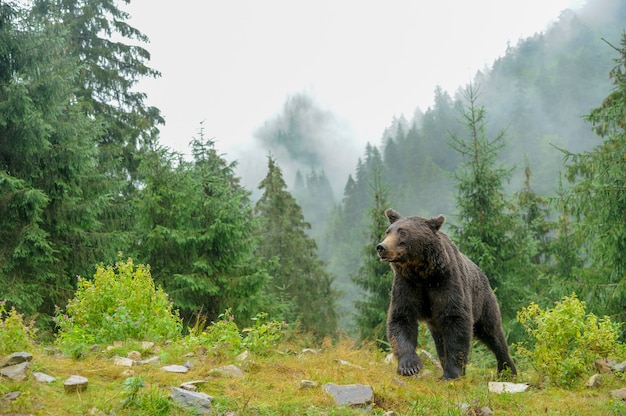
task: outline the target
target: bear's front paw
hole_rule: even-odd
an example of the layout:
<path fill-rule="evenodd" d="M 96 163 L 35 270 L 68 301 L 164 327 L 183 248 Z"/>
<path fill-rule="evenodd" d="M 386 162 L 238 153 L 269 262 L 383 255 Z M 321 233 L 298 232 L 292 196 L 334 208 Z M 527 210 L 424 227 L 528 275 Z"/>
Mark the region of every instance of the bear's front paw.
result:
<path fill-rule="evenodd" d="M 405 376 L 411 376 L 416 375 L 420 372 L 421 368 L 421 362 L 417 354 L 413 353 L 407 353 L 399 358 L 398 369 L 398 374 Z"/>

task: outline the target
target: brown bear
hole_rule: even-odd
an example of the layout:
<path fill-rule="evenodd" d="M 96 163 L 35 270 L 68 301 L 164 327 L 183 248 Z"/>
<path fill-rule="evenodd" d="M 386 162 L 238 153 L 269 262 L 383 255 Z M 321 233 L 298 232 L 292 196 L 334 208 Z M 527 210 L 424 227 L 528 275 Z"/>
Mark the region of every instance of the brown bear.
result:
<path fill-rule="evenodd" d="M 393 209 L 386 209 L 385 214 L 390 223 L 383 241 L 376 246 L 381 261 L 389 262 L 394 272 L 394 279 L 387 321 L 387 336 L 398 362 L 398 374 L 409 376 L 419 373 L 422 364 L 416 352 L 418 329 L 418 321 L 424 321 L 428 327 L 434 340 L 438 356 L 443 368 L 443 379 L 454 379 L 464 375 L 473 335 L 479 339 L 494 353 L 497 360 L 498 373 L 507 368 L 514 376 L 517 370 L 510 356 L 501 322 L 501 315 L 496 298 L 485 274 L 468 258 L 464 255 L 441 229 L 446 218 L 442 215 L 429 219 L 417 216 L 403 217 Z"/>

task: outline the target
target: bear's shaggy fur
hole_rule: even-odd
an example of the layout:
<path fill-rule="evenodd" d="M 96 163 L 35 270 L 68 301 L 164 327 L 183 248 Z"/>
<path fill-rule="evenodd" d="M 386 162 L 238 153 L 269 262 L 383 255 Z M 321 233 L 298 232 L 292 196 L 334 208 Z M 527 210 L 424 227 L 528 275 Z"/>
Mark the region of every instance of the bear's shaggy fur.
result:
<path fill-rule="evenodd" d="M 393 209 L 384 211 L 390 223 L 384 239 L 376 248 L 381 261 L 389 262 L 394 272 L 394 279 L 387 323 L 387 336 L 398 362 L 398 373 L 407 376 L 416 375 L 420 370 L 422 364 L 416 352 L 418 321 L 425 321 L 434 340 L 438 356 L 443 368 L 443 379 L 454 379 L 464 374 L 470 350 L 470 345 L 473 335 L 481 341 L 496 355 L 498 372 L 507 369 L 516 375 L 516 368 L 510 356 L 501 323 L 501 316 L 497 300 L 485 274 L 454 245 L 447 235 L 440 230 L 445 220 L 444 215 L 429 219 L 417 216 L 403 217 Z"/>

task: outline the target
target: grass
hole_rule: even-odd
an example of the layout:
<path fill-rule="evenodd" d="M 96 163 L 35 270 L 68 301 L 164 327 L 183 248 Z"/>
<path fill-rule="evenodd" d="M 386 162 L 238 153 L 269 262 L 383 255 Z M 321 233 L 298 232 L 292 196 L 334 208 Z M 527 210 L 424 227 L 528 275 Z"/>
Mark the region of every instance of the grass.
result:
<path fill-rule="evenodd" d="M 610 398 L 610 391 L 624 386 L 624 380 L 607 373 L 600 387 L 591 389 L 581 387 L 568 390 L 546 386 L 532 386 L 526 393 L 497 395 L 488 392 L 487 383 L 495 379 L 495 364 L 489 355 L 476 348 L 465 377 L 453 382 L 439 381 L 440 371 L 430 363 L 425 363 L 425 374 L 415 378 L 399 377 L 395 372 L 395 363 L 385 363 L 385 354 L 369 346 L 356 347 L 348 338 L 335 343 L 325 342 L 317 354 L 301 353 L 302 346 L 284 343 L 277 346 L 277 350 L 264 355 L 251 355 L 246 363 L 238 363 L 231 355 L 200 352 L 188 357 L 189 351 L 171 351 L 168 346 L 158 346 L 162 362 L 132 368 L 113 366 L 111 352 L 104 352 L 104 345 L 79 361 L 61 356 L 37 345 L 29 372 L 40 371 L 56 377 L 56 381 L 50 384 L 37 383 L 30 373 L 27 380 L 18 382 L 4 378 L 0 380 L 0 395 L 19 390 L 20 396 L 14 401 L 0 401 L 0 414 L 64 415 L 187 415 L 192 414 L 176 407 L 168 398 L 171 389 L 186 381 L 204 379 L 206 383 L 199 385 L 199 390 L 213 396 L 213 415 L 362 415 L 364 410 L 336 406 L 331 397 L 322 391 L 322 385 L 328 382 L 339 384 L 359 383 L 372 386 L 375 395 L 372 414 L 379 416 L 390 410 L 399 415 L 473 415 L 476 409 L 486 406 L 496 415 L 626 415 L 626 404 Z M 86 392 L 69 394 L 64 392 L 63 381 L 74 373 L 90 379 Z M 216 377 L 207 376 L 211 369 L 233 363 L 238 365 L 246 372 L 243 378 Z M 166 364 L 181 364 L 189 359 L 193 365 L 187 374 L 166 373 L 159 368 Z M 136 394 L 129 400 L 128 370 L 144 382 L 136 387 Z M 318 382 L 318 387 L 301 388 L 302 379 Z M 516 381 L 527 381 L 533 377 L 522 369 Z M 131 344 L 117 349 L 117 353 L 124 353 L 136 346 Z M 355 366 L 339 364 L 340 359 Z"/>

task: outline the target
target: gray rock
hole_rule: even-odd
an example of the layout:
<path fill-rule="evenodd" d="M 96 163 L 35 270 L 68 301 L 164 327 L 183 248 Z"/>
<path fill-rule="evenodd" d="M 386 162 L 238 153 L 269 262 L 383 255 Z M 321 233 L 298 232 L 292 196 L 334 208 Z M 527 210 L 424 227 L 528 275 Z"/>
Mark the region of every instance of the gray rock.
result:
<path fill-rule="evenodd" d="M 236 357 L 236 361 L 242 363 L 249 359 L 250 355 L 250 351 L 246 350 L 245 351 L 241 353 Z"/>
<path fill-rule="evenodd" d="M 141 343 L 141 349 L 144 351 L 152 350 L 154 348 L 155 344 L 154 342 L 145 341 Z"/>
<path fill-rule="evenodd" d="M 240 377 L 244 377 L 244 372 L 238 367 L 234 365 L 226 365 L 228 366 L 213 369 L 209 371 L 208 375 L 215 376 Z"/>
<path fill-rule="evenodd" d="M 203 415 L 210 414 L 212 407 L 211 401 L 213 400 L 213 397 L 206 394 L 205 393 L 189 391 L 184 389 L 175 387 L 172 390 L 170 394 L 170 398 L 185 408 L 191 410 L 196 414 Z"/>
<path fill-rule="evenodd" d="M 33 372 L 34 377 L 37 382 L 46 383 L 50 383 L 56 381 L 56 378 L 54 377 L 41 372 Z"/>
<path fill-rule="evenodd" d="M 422 362 L 429 361 L 437 368 L 441 371 L 443 369 L 439 359 L 438 359 L 432 355 L 429 351 L 423 349 L 419 351 L 419 356 L 422 361 Z"/>
<path fill-rule="evenodd" d="M 343 385 L 339 385 L 332 383 L 328 383 L 323 386 L 323 390 L 333 396 L 337 405 L 342 406 L 344 405 L 355 406 L 369 405 L 373 399 L 373 390 L 371 386 L 357 384 Z"/>
<path fill-rule="evenodd" d="M 488 388 L 490 392 L 498 394 L 505 393 L 520 393 L 526 391 L 529 387 L 529 383 L 523 383 L 501 382 L 488 382 Z"/>
<path fill-rule="evenodd" d="M 584 386 L 587 387 L 596 387 L 601 385 L 602 380 L 602 376 L 599 374 L 593 374 L 595 375 L 591 376 L 585 384 Z"/>
<path fill-rule="evenodd" d="M 16 365 L 24 362 L 28 362 L 32 361 L 33 356 L 29 353 L 25 352 L 15 352 L 6 357 L 0 364 L 0 368 Z"/>
<path fill-rule="evenodd" d="M 313 388 L 318 386 L 318 383 L 314 381 L 310 380 L 301 380 L 300 384 L 300 388 L 302 389 Z"/>
<path fill-rule="evenodd" d="M 0 369 L 0 376 L 6 377 L 16 381 L 21 381 L 27 379 L 26 370 L 29 366 L 29 362 L 21 362 L 21 363 L 5 367 Z"/>
<path fill-rule="evenodd" d="M 364 370 L 364 368 L 362 367 L 349 362 L 341 359 L 336 359 L 335 361 L 340 365 L 350 367 L 361 370 Z"/>
<path fill-rule="evenodd" d="M 626 388 L 620 388 L 622 389 L 613 390 L 610 392 L 611 396 L 621 400 L 623 401 L 626 400 Z"/>
<path fill-rule="evenodd" d="M 155 356 L 139 361 L 138 364 L 140 365 L 144 365 L 159 362 L 160 360 L 161 359 L 157 356 Z"/>
<path fill-rule="evenodd" d="M 612 366 L 612 368 L 614 371 L 621 372 L 626 372 L 626 360 L 625 362 L 619 363 Z"/>
<path fill-rule="evenodd" d="M 64 388 L 67 393 L 86 391 L 88 384 L 88 379 L 84 377 L 76 375 L 71 375 L 64 383 Z"/>
<path fill-rule="evenodd" d="M 18 391 L 12 391 L 2 396 L 2 400 L 5 401 L 12 401 L 17 399 L 21 393 Z"/>
<path fill-rule="evenodd" d="M 180 385 L 180 388 L 184 389 L 188 391 L 197 391 L 197 385 L 206 383 L 206 380 L 194 380 L 186 382 L 185 382 Z"/>
<path fill-rule="evenodd" d="M 138 363 L 134 360 L 130 358 L 115 356 L 113 359 L 113 364 L 117 366 L 122 366 L 131 367 L 137 364 Z"/>
<path fill-rule="evenodd" d="M 606 358 L 602 358 L 595 361 L 594 363 L 599 372 L 603 373 L 604 372 L 610 372 L 615 364 L 616 363 L 612 360 Z"/>
<path fill-rule="evenodd" d="M 186 373 L 190 370 L 186 367 L 181 365 L 169 365 L 161 368 L 163 371 L 175 373 Z"/>

